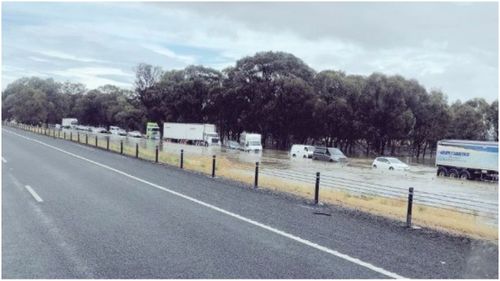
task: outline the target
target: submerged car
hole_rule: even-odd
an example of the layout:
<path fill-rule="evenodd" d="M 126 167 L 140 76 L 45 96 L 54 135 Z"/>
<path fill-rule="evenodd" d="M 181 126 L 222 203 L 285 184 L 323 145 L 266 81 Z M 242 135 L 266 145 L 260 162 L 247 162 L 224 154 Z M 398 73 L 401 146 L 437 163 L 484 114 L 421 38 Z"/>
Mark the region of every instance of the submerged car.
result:
<path fill-rule="evenodd" d="M 312 157 L 313 160 L 327 161 L 330 162 L 346 163 L 348 162 L 348 158 L 344 155 L 342 151 L 337 148 L 329 147 L 315 147 Z"/>
<path fill-rule="evenodd" d="M 109 131 L 106 130 L 106 128 L 100 127 L 96 128 L 94 128 L 91 130 L 95 133 L 98 133 L 109 134 Z"/>
<path fill-rule="evenodd" d="M 307 145 L 303 145 L 293 144 L 290 151 L 290 156 L 294 158 L 296 157 L 303 158 L 312 158 L 315 150 L 314 146 Z"/>
<path fill-rule="evenodd" d="M 240 147 L 238 142 L 236 141 L 228 141 L 226 146 L 228 147 L 226 148 L 233 149 L 239 149 L 239 147 Z"/>
<path fill-rule="evenodd" d="M 126 136 L 127 134 L 127 132 L 119 127 L 115 126 L 110 126 L 109 128 L 110 133 L 115 135 Z"/>
<path fill-rule="evenodd" d="M 142 134 L 138 131 L 130 131 L 132 132 L 128 132 L 128 136 L 135 138 L 141 138 L 142 136 Z"/>
<path fill-rule="evenodd" d="M 410 168 L 407 164 L 396 158 L 392 157 L 378 157 L 373 161 L 372 166 L 374 168 L 386 169 L 391 170 L 409 170 Z"/>

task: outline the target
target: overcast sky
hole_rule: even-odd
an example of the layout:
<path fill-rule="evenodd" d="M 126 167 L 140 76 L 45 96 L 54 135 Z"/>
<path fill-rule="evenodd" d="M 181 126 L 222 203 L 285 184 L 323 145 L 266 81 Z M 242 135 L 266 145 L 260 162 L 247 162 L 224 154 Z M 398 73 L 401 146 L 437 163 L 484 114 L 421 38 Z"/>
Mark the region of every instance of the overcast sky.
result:
<path fill-rule="evenodd" d="M 15 79 L 25 76 L 52 77 L 57 80 L 81 82 L 91 89 L 108 83 L 131 89 L 134 78 L 134 66 L 142 62 L 160 66 L 164 69 L 182 68 L 191 64 L 200 64 L 219 69 L 235 64 L 236 60 L 260 51 L 284 51 L 292 53 L 303 60 L 317 71 L 328 69 L 342 70 L 349 74 L 369 75 L 374 72 L 397 74 L 420 81 L 428 89 L 438 88 L 445 92 L 451 101 L 481 96 L 490 102 L 498 97 L 498 3 L 334 3 L 88 3 L 3 3 L 2 8 L 2 88 Z"/>

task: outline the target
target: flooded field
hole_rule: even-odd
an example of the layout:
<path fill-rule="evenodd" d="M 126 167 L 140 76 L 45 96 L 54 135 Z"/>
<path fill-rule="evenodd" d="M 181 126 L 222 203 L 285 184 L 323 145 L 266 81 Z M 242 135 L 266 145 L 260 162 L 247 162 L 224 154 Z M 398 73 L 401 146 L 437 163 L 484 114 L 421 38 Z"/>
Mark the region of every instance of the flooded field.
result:
<path fill-rule="evenodd" d="M 259 153 L 250 153 L 213 146 L 209 147 L 186 145 L 155 140 L 149 140 L 141 138 L 122 137 L 116 135 L 100 135 L 99 139 L 109 136 L 111 143 L 118 143 L 122 140 L 124 145 L 133 146 L 137 143 L 141 149 L 154 150 L 157 145 L 161 151 L 178 154 L 183 148 L 185 159 L 189 158 L 190 155 L 211 157 L 213 155 L 222 156 L 237 162 L 251 164 L 260 163 L 261 171 L 277 177 L 282 177 L 307 182 L 313 186 L 316 172 L 321 172 L 321 187 L 341 188 L 348 191 L 391 197 L 406 197 L 410 186 L 415 189 L 415 200 L 431 205 L 452 208 L 462 208 L 473 213 L 487 214 L 488 220 L 496 224 L 498 219 L 498 183 L 471 181 L 463 181 L 436 176 L 436 169 L 433 165 L 434 160 L 429 160 L 424 164 L 415 163 L 411 158 L 401 159 L 412 167 L 409 171 L 394 171 L 375 169 L 370 168 L 373 159 L 359 158 L 349 158 L 349 165 L 343 165 L 300 158 L 291 159 L 286 151 L 266 149 Z M 96 136 L 89 133 L 89 138 Z"/>

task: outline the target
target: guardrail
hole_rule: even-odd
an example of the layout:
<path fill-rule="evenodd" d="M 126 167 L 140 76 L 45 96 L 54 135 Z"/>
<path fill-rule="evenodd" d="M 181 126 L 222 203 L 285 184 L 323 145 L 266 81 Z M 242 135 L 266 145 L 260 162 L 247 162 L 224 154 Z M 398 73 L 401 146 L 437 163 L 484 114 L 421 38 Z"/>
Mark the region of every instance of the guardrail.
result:
<path fill-rule="evenodd" d="M 317 205 L 320 200 L 320 188 L 341 191 L 353 195 L 389 198 L 408 202 L 408 208 L 406 214 L 407 224 L 411 225 L 412 208 L 413 204 L 437 208 L 493 220 L 498 220 L 498 203 L 486 202 L 449 193 L 421 191 L 406 187 L 385 185 L 329 175 L 322 175 L 318 172 L 311 174 L 302 172 L 276 169 L 256 162 L 254 175 L 252 181 L 254 187 L 259 188 L 259 174 L 275 178 L 296 182 L 300 182 L 310 186 L 314 194 L 313 201 Z M 135 142 L 135 148 L 125 145 L 121 140 L 119 147 L 111 147 L 109 137 L 104 137 L 105 142 L 99 142 L 99 137 L 96 133 L 94 144 L 89 143 L 89 133 L 76 132 L 76 137 L 70 131 L 69 140 L 126 155 L 159 163 L 175 165 L 184 170 L 186 161 L 184 150 L 180 150 L 178 157 L 171 161 L 162 160 L 157 146 L 151 151 L 146 149 L 140 150 L 139 145 Z M 61 130 L 21 124 L 15 125 L 3 122 L 4 124 L 32 132 L 66 140 L 68 136 L 65 131 L 61 136 Z M 215 155 L 213 154 L 211 164 L 204 165 L 201 171 L 215 178 L 217 168 Z M 80 134 L 85 134 L 85 141 L 83 142 Z"/>

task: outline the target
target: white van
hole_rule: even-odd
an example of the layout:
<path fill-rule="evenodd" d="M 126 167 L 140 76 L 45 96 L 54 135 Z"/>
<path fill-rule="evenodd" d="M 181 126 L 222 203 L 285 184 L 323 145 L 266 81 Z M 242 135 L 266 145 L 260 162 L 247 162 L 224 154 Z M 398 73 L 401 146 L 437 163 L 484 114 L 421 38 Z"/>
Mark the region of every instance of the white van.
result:
<path fill-rule="evenodd" d="M 293 144 L 290 151 L 290 157 L 295 158 L 312 158 L 314 151 L 314 146 L 307 145 Z"/>

